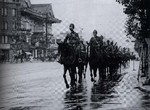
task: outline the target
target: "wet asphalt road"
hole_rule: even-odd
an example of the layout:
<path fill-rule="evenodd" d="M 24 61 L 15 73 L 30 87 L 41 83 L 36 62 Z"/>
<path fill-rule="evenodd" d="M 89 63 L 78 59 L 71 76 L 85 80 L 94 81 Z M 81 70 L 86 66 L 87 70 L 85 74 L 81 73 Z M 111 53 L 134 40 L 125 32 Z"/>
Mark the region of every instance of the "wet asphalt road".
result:
<path fill-rule="evenodd" d="M 97 82 L 95 86 L 90 80 L 90 74 L 88 69 L 86 75 L 87 77 L 83 81 L 81 85 L 77 85 L 77 88 L 74 90 L 66 89 L 63 79 L 63 66 L 56 62 L 52 63 L 46 62 L 42 63 L 41 61 L 37 63 L 33 63 L 11 64 L 0 64 L 0 79 L 1 83 L 0 88 L 0 110 L 77 110 L 77 108 L 84 110 L 150 110 L 150 94 L 144 93 L 137 89 L 138 85 L 137 78 L 137 71 L 133 71 L 132 63 L 129 68 L 122 68 L 122 75 L 118 82 L 106 81 L 102 83 Z M 138 67 L 138 62 L 136 62 L 136 67 Z M 67 77 L 69 81 L 69 76 L 67 73 Z"/>

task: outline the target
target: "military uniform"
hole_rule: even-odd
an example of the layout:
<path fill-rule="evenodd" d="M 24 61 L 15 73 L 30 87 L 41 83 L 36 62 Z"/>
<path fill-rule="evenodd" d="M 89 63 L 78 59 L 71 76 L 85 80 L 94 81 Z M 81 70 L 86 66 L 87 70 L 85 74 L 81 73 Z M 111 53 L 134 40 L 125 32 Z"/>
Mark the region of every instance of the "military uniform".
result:
<path fill-rule="evenodd" d="M 103 44 L 103 39 L 101 37 L 97 36 L 96 37 L 92 37 L 90 40 L 90 43 L 91 47 L 102 46 Z"/>
<path fill-rule="evenodd" d="M 78 48 L 76 48 L 80 41 L 78 34 L 79 33 L 73 32 L 67 34 L 65 39 L 64 40 L 64 44 L 66 44 L 67 45 L 70 50 L 71 48 L 70 52 L 72 53 L 65 53 L 68 54 L 72 54 L 67 56 L 69 57 L 67 57 L 61 56 L 59 60 L 59 63 L 64 64 L 62 63 L 67 63 L 68 61 L 68 65 L 71 61 L 72 63 L 75 57 L 76 57 L 77 49 Z"/>
<path fill-rule="evenodd" d="M 64 43 L 76 44 L 77 45 L 78 44 L 80 40 L 78 34 L 79 33 L 73 32 L 70 33 L 69 32 L 64 40 Z"/>

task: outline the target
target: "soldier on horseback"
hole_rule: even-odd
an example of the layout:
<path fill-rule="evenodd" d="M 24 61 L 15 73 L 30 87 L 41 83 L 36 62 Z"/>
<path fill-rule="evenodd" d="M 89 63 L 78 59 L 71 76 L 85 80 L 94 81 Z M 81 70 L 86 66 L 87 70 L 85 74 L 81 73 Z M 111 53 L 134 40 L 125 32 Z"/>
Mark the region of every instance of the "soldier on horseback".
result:
<path fill-rule="evenodd" d="M 90 45 L 93 47 L 97 47 L 102 46 L 103 42 L 103 36 L 99 36 L 101 37 L 97 36 L 97 30 L 94 30 L 93 32 L 93 36 L 90 40 Z"/>
<path fill-rule="evenodd" d="M 74 24 L 70 24 L 69 28 L 71 32 L 67 34 L 65 38 L 63 43 L 74 48 L 75 50 L 75 47 L 79 44 L 80 40 L 78 35 L 79 34 L 75 32 L 74 29 L 75 28 Z M 58 62 L 62 64 L 64 63 L 62 58 L 61 56 Z M 73 52 L 73 54 L 74 54 L 74 53 Z"/>
<path fill-rule="evenodd" d="M 75 27 L 74 24 L 70 24 L 69 28 L 71 32 L 67 34 L 66 38 L 64 39 L 64 43 L 72 43 L 76 45 L 78 44 L 80 40 L 79 37 L 78 32 L 77 34 L 74 30 Z"/>
<path fill-rule="evenodd" d="M 95 83 L 95 78 L 97 75 L 96 76 L 97 70 L 98 68 L 99 70 L 99 77 L 102 78 L 101 75 L 102 77 L 101 71 L 102 73 L 103 66 L 102 68 L 103 63 L 102 59 L 103 61 L 103 53 L 102 49 L 103 43 L 103 36 L 97 36 L 97 30 L 94 30 L 93 32 L 93 36 L 90 40 L 90 55 L 89 62 L 91 75 L 91 79 L 92 83 L 94 81 Z M 94 74 L 94 79 L 93 77 Z"/>
<path fill-rule="evenodd" d="M 69 70 L 69 72 L 71 80 L 71 86 L 74 86 L 75 84 L 76 79 L 75 76 L 77 72 L 76 71 L 77 63 L 77 59 L 78 55 L 77 52 L 77 48 L 80 42 L 79 36 L 78 33 L 77 34 L 74 30 L 75 27 L 74 24 L 70 24 L 69 28 L 71 32 L 67 34 L 65 38 L 63 43 L 61 44 L 59 44 L 59 49 L 61 52 L 61 56 L 59 62 L 60 63 L 64 65 L 64 75 L 63 75 L 65 82 L 67 88 L 69 88 L 69 86 L 67 82 L 66 75 L 67 70 Z"/>

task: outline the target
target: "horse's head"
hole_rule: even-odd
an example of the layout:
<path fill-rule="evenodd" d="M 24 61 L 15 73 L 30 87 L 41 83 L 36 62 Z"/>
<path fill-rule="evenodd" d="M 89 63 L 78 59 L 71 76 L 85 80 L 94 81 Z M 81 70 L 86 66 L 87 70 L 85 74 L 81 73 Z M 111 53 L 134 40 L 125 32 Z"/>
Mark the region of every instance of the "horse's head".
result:
<path fill-rule="evenodd" d="M 72 53 L 72 49 L 74 48 L 70 47 L 72 46 L 67 43 L 60 42 L 62 43 L 57 43 L 58 45 L 58 50 L 61 55 L 68 55 Z"/>

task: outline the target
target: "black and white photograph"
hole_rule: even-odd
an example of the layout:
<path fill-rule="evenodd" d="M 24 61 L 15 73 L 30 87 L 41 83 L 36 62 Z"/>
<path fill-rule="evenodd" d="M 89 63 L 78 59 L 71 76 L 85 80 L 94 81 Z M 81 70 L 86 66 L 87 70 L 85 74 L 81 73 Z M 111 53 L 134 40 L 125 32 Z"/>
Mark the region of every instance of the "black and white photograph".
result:
<path fill-rule="evenodd" d="M 150 110 L 150 0 L 0 0 L 0 110 Z"/>

